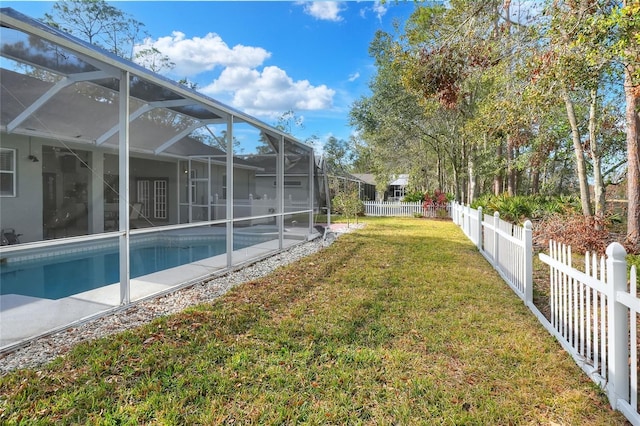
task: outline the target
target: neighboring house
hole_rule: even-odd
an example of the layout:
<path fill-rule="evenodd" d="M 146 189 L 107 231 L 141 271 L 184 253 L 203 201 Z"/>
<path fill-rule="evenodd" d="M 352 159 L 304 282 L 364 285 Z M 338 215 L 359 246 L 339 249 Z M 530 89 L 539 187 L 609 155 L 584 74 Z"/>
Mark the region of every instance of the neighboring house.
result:
<path fill-rule="evenodd" d="M 408 184 L 409 176 L 408 174 L 400 174 L 398 175 L 393 175 L 391 180 L 388 186 L 388 195 L 387 200 L 390 201 L 402 201 L 402 200 L 406 194 Z"/>
<path fill-rule="evenodd" d="M 384 191 L 376 191 L 376 184 L 375 175 L 371 174 L 353 174 L 354 177 L 363 183 L 366 193 L 370 200 L 383 201 L 402 201 L 405 195 L 408 184 L 409 175 L 405 174 L 393 175 Z M 375 195 L 372 197 L 369 195 Z"/>
<path fill-rule="evenodd" d="M 366 201 L 375 201 L 384 199 L 384 192 L 377 191 L 376 188 L 375 175 L 371 174 L 363 174 L 355 173 L 351 175 L 360 182 L 360 199 Z"/>

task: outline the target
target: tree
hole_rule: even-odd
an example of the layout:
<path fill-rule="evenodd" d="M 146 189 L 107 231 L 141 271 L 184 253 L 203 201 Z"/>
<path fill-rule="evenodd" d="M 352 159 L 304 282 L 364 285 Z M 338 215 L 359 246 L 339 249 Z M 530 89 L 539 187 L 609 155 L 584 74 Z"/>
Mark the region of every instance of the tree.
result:
<path fill-rule="evenodd" d="M 363 203 L 360 199 L 358 188 L 351 183 L 341 187 L 333 188 L 334 196 L 331 203 L 332 207 L 335 212 L 343 215 L 347 221 L 347 227 L 350 223 L 352 217 L 357 224 L 358 215 L 362 213 L 364 209 Z"/>
<path fill-rule="evenodd" d="M 627 166 L 628 206 L 626 243 L 630 249 L 636 252 L 640 252 L 640 84 L 640 2 L 636 0 L 625 0 L 622 10 L 614 16 L 614 22 L 620 26 L 621 34 L 618 52 L 623 60 L 625 71 L 624 83 L 626 106 L 627 142 Z"/>
<path fill-rule="evenodd" d="M 617 180 L 626 159 L 622 136 L 621 81 L 626 77 L 627 131 L 626 148 L 629 197 L 628 241 L 637 247 L 640 237 L 640 182 L 638 158 L 640 78 L 640 0 L 627 0 L 622 8 L 617 0 L 546 0 L 544 11 L 528 21 L 513 18 L 513 2 L 509 0 L 452 0 L 445 6 L 418 7 L 398 34 L 377 33 L 369 48 L 378 70 L 370 85 L 372 95 L 356 101 L 351 110 L 351 119 L 364 143 L 357 149 L 370 155 L 373 170 L 382 174 L 396 170 L 411 171 L 410 181 L 417 186 L 430 184 L 432 170 L 437 169 L 438 189 L 450 185 L 458 200 L 469 201 L 482 192 L 533 193 L 580 193 L 583 214 L 592 215 L 592 196 L 596 215 L 603 216 L 605 211 L 605 189 L 609 181 Z M 589 193 L 589 184 L 593 184 L 595 197 Z"/>
<path fill-rule="evenodd" d="M 159 73 L 165 70 L 169 70 L 175 68 L 175 63 L 171 61 L 169 57 L 163 54 L 155 47 L 151 46 L 137 51 L 135 54 L 135 62 L 156 73 Z M 196 85 L 190 88 L 194 89 L 198 84 L 189 82 L 185 79 L 179 81 L 179 83 L 189 86 L 191 84 Z"/>
<path fill-rule="evenodd" d="M 601 154 L 607 151 L 595 142 L 598 135 L 596 131 L 597 122 L 594 111 L 599 99 L 597 95 L 599 88 L 624 80 L 626 135 L 627 173 L 628 188 L 627 245 L 634 251 L 640 251 L 640 118 L 638 114 L 638 107 L 640 73 L 638 67 L 640 60 L 640 2 L 636 0 L 617 1 L 613 0 L 601 0 L 595 1 L 581 0 L 583 1 L 552 2 L 552 10 L 560 10 L 557 27 L 564 31 L 564 52 L 568 51 L 571 55 L 563 55 L 559 58 L 571 58 L 566 69 L 580 70 L 571 81 L 589 93 L 590 103 L 588 127 L 589 137 L 588 143 L 589 153 L 593 161 L 596 196 L 596 214 L 604 199 L 603 178 L 599 170 Z M 605 80 L 605 76 L 611 76 L 612 83 Z M 606 123 L 606 119 L 599 122 Z"/>
<path fill-rule="evenodd" d="M 325 143 L 323 149 L 323 154 L 329 173 L 341 175 L 344 175 L 350 172 L 351 164 L 353 157 L 348 144 L 345 140 L 335 138 L 334 136 L 330 136 Z"/>
<path fill-rule="evenodd" d="M 294 135 L 294 129 L 304 129 L 304 117 L 296 115 L 296 113 L 292 110 L 288 110 L 279 116 L 274 126 L 278 129 L 286 133 Z"/>
<path fill-rule="evenodd" d="M 375 174 L 378 185 L 386 188 L 390 175 L 411 172 L 411 183 L 418 187 L 441 188 L 455 186 L 450 183 L 451 164 L 459 162 L 458 146 L 449 142 L 456 139 L 455 132 L 458 128 L 456 115 L 448 111 L 440 110 L 434 102 L 421 104 L 419 96 L 407 90 L 398 78 L 402 71 L 402 63 L 396 59 L 399 53 L 400 46 L 389 33 L 378 31 L 370 46 L 370 54 L 375 60 L 378 72 L 370 84 L 372 95 L 368 97 L 363 97 L 353 104 L 350 114 L 351 124 L 357 128 L 359 140 L 354 145 L 360 156 L 358 161 L 368 157 L 366 172 Z M 436 116 L 435 111 L 441 111 L 443 116 Z M 459 174 L 454 173 L 454 179 L 458 178 Z"/>
<path fill-rule="evenodd" d="M 418 96 L 423 106 L 436 101 L 439 108 L 432 111 L 456 119 L 456 126 L 449 126 L 448 146 L 453 143 L 457 148 L 452 158 L 453 174 L 456 190 L 456 198 L 469 201 L 478 194 L 480 188 L 479 171 L 486 166 L 481 163 L 490 159 L 486 152 L 494 142 L 501 157 L 504 151 L 506 161 L 494 163 L 507 169 L 508 190 L 512 193 L 516 192 L 517 160 L 516 155 L 528 135 L 531 123 L 522 120 L 521 107 L 517 102 L 519 88 L 516 82 L 514 70 L 529 49 L 525 48 L 533 39 L 531 30 L 526 26 L 512 22 L 509 10 L 509 2 L 495 1 L 452 1 L 447 8 L 439 6 L 418 9 L 411 18 L 407 30 L 406 44 L 401 54 L 396 56 L 401 65 L 401 80 L 408 91 Z M 512 120 L 504 120 L 502 127 L 485 128 L 478 132 L 481 127 L 473 123 L 479 109 L 491 110 L 491 122 L 495 124 L 496 111 L 499 102 L 510 107 L 506 111 L 514 111 L 512 115 L 499 114 L 501 118 L 516 117 Z M 486 103 L 492 98 L 490 94 L 497 94 L 498 103 L 490 106 Z"/>
<path fill-rule="evenodd" d="M 45 13 L 43 20 L 46 24 L 66 32 L 97 46 L 105 49 L 121 57 L 138 63 L 155 72 L 173 68 L 175 64 L 166 56 L 154 47 L 148 47 L 135 52 L 135 46 L 145 36 L 144 24 L 116 7 L 109 4 L 104 0 L 62 0 L 54 3 L 51 13 Z"/>
<path fill-rule="evenodd" d="M 128 59 L 133 59 L 133 47 L 142 34 L 144 24 L 103 0 L 65 0 L 54 3 L 51 13 L 45 13 L 44 22 L 49 25 L 71 34 L 92 44 L 110 51 L 121 57 Z"/>

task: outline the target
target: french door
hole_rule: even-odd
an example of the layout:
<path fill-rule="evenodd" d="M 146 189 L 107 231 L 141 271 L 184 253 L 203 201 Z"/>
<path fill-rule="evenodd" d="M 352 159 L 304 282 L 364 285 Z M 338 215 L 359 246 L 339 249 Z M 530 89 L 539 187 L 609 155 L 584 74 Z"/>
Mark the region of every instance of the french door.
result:
<path fill-rule="evenodd" d="M 140 204 L 141 215 L 152 220 L 166 221 L 168 218 L 168 179 L 164 178 L 158 178 L 146 179 L 137 179 L 137 186 L 136 202 Z"/>

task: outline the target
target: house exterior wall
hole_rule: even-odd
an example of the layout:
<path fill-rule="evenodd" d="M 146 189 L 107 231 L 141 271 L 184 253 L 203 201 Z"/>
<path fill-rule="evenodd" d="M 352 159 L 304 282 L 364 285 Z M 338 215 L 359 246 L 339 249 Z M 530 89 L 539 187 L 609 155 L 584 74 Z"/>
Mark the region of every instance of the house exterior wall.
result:
<path fill-rule="evenodd" d="M 0 214 L 2 226 L 6 228 L 14 228 L 16 232 L 23 235 L 19 237 L 21 242 L 37 241 L 43 239 L 42 214 L 43 207 L 42 192 L 42 181 L 41 174 L 42 162 L 33 162 L 27 158 L 29 154 L 28 149 L 28 137 L 19 135 L 0 134 L 2 148 L 16 148 L 16 197 L 0 197 Z M 42 140 L 32 137 L 31 144 L 31 154 L 41 159 L 41 152 Z"/>
<path fill-rule="evenodd" d="M 58 195 L 55 208 L 60 209 L 64 202 L 64 191 L 62 173 L 54 168 L 47 168 L 45 157 L 52 148 L 66 149 L 69 144 L 62 144 L 58 141 L 41 138 L 31 137 L 31 146 L 29 150 L 29 137 L 22 135 L 1 133 L 1 147 L 16 150 L 16 193 L 14 197 L 0 197 L 0 215 L 3 228 L 13 228 L 20 235 L 20 241 L 24 243 L 38 241 L 53 237 L 46 232 L 43 179 L 44 172 L 55 176 L 55 191 Z M 104 174 L 117 176 L 118 168 L 118 156 L 99 150 L 91 150 L 91 146 L 80 145 L 72 147 L 89 153 L 89 181 L 87 187 L 87 234 L 104 232 Z M 168 215 L 166 223 L 177 223 L 178 206 L 176 202 L 177 192 L 177 161 L 156 160 L 132 157 L 130 162 L 131 166 L 131 176 L 130 189 L 133 201 L 136 193 L 136 183 L 138 178 L 161 178 L 168 180 Z M 31 154 L 40 160 L 35 163 L 27 158 Z"/>

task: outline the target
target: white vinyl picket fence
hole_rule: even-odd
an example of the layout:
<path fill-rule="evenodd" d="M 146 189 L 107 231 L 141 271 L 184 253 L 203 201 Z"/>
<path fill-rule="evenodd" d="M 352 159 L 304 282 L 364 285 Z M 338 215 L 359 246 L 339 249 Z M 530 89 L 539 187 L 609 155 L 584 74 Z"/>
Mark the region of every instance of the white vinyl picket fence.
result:
<path fill-rule="evenodd" d="M 450 217 L 450 204 L 443 208 L 436 208 L 432 207 L 425 209 L 421 202 L 413 202 L 369 201 L 363 202 L 365 211 L 364 212 L 365 216 L 408 216 L 421 215 L 425 217 Z"/>
<path fill-rule="evenodd" d="M 620 244 L 614 243 L 607 248 L 606 255 L 598 259 L 596 255 L 586 254 L 583 272 L 571 266 L 571 248 L 554 242 L 550 243 L 549 254 L 539 254 L 540 260 L 549 266 L 549 287 L 551 319 L 547 318 L 533 303 L 533 290 L 532 267 L 533 259 L 531 223 L 527 221 L 522 228 L 501 220 L 498 215 L 483 215 L 481 207 L 477 210 L 453 202 L 451 212 L 453 220 L 536 316 L 542 324 L 560 343 L 589 377 L 606 391 L 612 407 L 622 412 L 633 425 L 640 426 L 640 415 L 638 411 L 638 346 L 637 321 L 640 310 L 640 300 L 637 296 L 637 273 L 635 265 L 627 275 L 626 252 Z"/>

